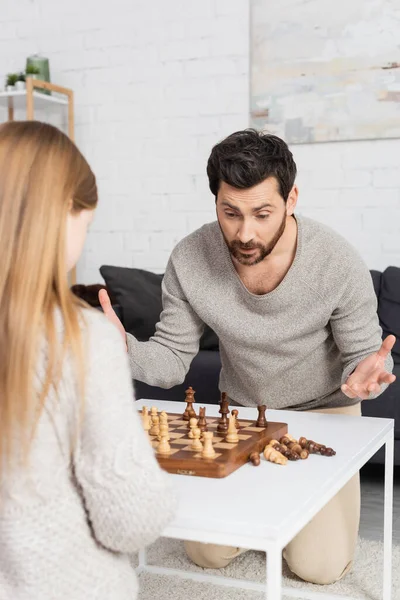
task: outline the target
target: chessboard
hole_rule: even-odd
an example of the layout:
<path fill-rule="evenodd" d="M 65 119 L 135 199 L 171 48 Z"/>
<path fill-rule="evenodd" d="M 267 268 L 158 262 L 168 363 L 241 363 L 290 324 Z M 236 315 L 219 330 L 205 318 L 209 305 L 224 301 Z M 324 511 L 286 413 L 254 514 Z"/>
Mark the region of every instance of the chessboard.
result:
<path fill-rule="evenodd" d="M 216 453 L 215 457 L 211 459 L 202 458 L 201 453 L 191 449 L 192 440 L 187 436 L 190 430 L 188 421 L 182 419 L 182 414 L 168 414 L 168 423 L 170 451 L 167 455 L 155 454 L 161 467 L 169 473 L 191 476 L 197 476 L 213 478 L 224 478 L 248 462 L 253 453 L 261 454 L 271 439 L 279 439 L 288 433 L 288 428 L 286 423 L 269 422 L 263 427 L 257 427 L 256 421 L 238 419 L 239 428 L 238 433 L 239 442 L 235 443 L 229 443 L 225 441 L 224 434 L 217 431 L 219 418 L 207 416 L 207 431 L 213 432 L 213 447 Z M 157 436 L 148 435 L 152 445 L 156 452 L 159 442 Z"/>

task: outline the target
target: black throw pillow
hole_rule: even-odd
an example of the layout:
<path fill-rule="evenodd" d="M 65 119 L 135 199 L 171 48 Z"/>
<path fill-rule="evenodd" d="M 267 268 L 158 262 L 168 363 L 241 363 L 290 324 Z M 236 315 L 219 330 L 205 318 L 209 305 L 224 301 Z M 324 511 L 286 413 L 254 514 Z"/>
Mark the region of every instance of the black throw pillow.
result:
<path fill-rule="evenodd" d="M 162 295 L 161 286 L 163 275 L 139 269 L 110 266 L 101 266 L 100 272 L 106 283 L 107 287 L 112 293 L 116 299 L 117 303 L 121 306 L 125 330 L 133 335 L 140 341 L 147 341 L 155 332 L 156 326 L 162 311 Z M 206 325 L 200 344 L 200 350 L 219 350 L 218 336 Z"/>
<path fill-rule="evenodd" d="M 379 315 L 384 339 L 390 334 L 396 335 L 397 340 L 392 351 L 393 358 L 396 363 L 400 363 L 400 268 L 391 266 L 387 268 L 382 275 L 382 281 L 379 302 Z"/>

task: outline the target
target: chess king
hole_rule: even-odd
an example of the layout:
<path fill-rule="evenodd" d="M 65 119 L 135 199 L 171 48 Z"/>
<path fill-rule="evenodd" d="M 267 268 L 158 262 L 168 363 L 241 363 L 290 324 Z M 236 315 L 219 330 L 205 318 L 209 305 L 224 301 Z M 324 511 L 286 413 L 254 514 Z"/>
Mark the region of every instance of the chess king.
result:
<path fill-rule="evenodd" d="M 353 247 L 329 227 L 295 213 L 299 192 L 296 182 L 296 164 L 286 143 L 274 135 L 245 130 L 232 134 L 212 148 L 207 167 L 210 189 L 215 198 L 216 221 L 205 225 L 182 240 L 172 252 L 163 281 L 163 312 L 155 334 L 148 342 L 140 342 L 126 332 L 112 309 L 105 289 L 99 293 L 104 313 L 119 329 L 127 345 L 133 377 L 149 384 L 168 388 L 183 382 L 192 360 L 198 351 L 204 324 L 209 325 L 219 336 L 221 362 L 220 387 L 237 405 L 267 404 L 270 408 L 360 415 L 360 402 L 377 396 L 393 381 L 391 351 L 396 339 L 389 335 L 383 342 L 377 315 L 377 303 L 369 270 Z M 284 556 L 291 570 L 304 580 L 324 584 L 339 580 L 351 567 L 358 535 L 360 504 L 360 488 L 357 474 L 285 549 Z M 218 568 L 227 565 L 242 549 L 192 543 L 186 543 L 187 554 L 200 566 Z"/>

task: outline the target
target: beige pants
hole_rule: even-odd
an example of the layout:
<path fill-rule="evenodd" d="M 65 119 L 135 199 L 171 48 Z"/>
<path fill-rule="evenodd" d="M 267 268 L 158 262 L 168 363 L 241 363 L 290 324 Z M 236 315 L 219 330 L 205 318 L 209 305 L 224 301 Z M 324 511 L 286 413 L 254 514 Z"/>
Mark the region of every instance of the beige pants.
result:
<path fill-rule="evenodd" d="M 300 532 L 284 550 L 283 555 L 291 571 L 303 580 L 318 584 L 329 584 L 338 580 L 350 570 L 354 556 L 358 535 L 360 515 L 360 487 L 359 474 L 356 474 L 331 500 Z M 246 550 L 238 548 L 195 542 L 185 542 L 186 551 L 190 559 L 199 566 L 206 568 L 222 568 L 226 566 L 235 558 Z M 361 416 L 361 410 L 360 403 L 356 405 L 331 409 L 319 409 L 315 412 Z M 324 439 L 315 441 L 323 443 Z"/>

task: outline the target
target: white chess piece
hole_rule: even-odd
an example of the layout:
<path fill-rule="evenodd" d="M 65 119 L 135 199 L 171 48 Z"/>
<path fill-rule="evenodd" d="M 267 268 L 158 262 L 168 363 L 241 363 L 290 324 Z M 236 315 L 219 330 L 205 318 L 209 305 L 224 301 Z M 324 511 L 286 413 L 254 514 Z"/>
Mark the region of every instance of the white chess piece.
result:
<path fill-rule="evenodd" d="M 229 443 L 235 443 L 239 442 L 239 438 L 237 432 L 236 424 L 236 420 L 235 416 L 231 414 L 229 417 L 229 424 L 227 434 L 225 438 L 225 441 Z"/>
<path fill-rule="evenodd" d="M 143 427 L 147 435 L 149 435 L 149 431 L 151 427 L 151 420 L 148 412 L 148 408 L 144 406 L 142 410 L 142 419 Z"/>
<path fill-rule="evenodd" d="M 201 453 L 202 458 L 209 459 L 215 458 L 216 454 L 215 450 L 213 447 L 213 432 L 203 432 L 204 445 L 203 449 L 202 454 Z"/>
<path fill-rule="evenodd" d="M 149 433 L 151 434 L 149 435 L 158 436 L 159 434 L 159 416 L 156 414 L 152 414 L 151 418 L 152 426 Z"/>
<path fill-rule="evenodd" d="M 194 431 L 197 427 L 198 421 L 196 418 L 191 418 L 189 422 L 190 424 L 190 430 L 188 436 L 190 439 L 194 439 Z"/>
<path fill-rule="evenodd" d="M 199 428 L 195 428 L 193 431 L 193 436 L 194 434 L 192 445 L 191 443 L 191 448 L 196 451 L 198 451 L 198 452 L 203 450 L 203 445 L 200 440 L 201 432 Z"/>
<path fill-rule="evenodd" d="M 164 420 L 163 420 L 161 422 L 160 420 L 159 431 L 158 439 L 161 440 L 163 436 L 164 437 L 169 441 L 170 439 L 168 422 Z"/>
<path fill-rule="evenodd" d="M 160 442 L 157 447 L 157 453 L 162 455 L 166 455 L 170 453 L 171 450 L 170 445 L 168 441 L 166 436 L 162 436 Z"/>

